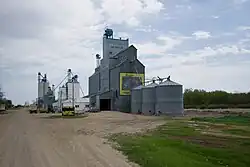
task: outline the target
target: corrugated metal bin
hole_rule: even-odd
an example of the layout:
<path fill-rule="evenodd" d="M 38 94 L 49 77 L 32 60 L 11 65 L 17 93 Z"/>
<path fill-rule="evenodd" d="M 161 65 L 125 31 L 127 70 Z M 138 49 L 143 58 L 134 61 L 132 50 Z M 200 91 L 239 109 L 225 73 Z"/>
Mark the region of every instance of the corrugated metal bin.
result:
<path fill-rule="evenodd" d="M 183 115 L 184 110 L 183 105 L 183 86 L 180 84 L 174 82 L 169 79 L 168 80 L 162 83 L 155 87 L 156 99 L 155 111 L 160 114 L 169 115 Z"/>
<path fill-rule="evenodd" d="M 140 114 L 142 111 L 142 88 L 145 86 L 141 85 L 131 90 L 131 113 L 136 113 Z"/>
<path fill-rule="evenodd" d="M 150 84 L 142 88 L 142 113 L 145 115 L 151 115 L 155 114 L 155 105 L 156 101 L 155 94 L 156 96 L 155 91 L 155 87 L 159 84 L 153 83 Z"/>

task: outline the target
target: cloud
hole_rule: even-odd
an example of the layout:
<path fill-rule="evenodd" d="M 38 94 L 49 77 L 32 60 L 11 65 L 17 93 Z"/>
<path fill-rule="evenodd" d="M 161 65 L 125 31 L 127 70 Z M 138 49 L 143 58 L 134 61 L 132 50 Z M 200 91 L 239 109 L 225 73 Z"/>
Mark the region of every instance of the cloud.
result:
<path fill-rule="evenodd" d="M 248 2 L 248 0 L 233 0 L 234 4 L 242 4 Z"/>
<path fill-rule="evenodd" d="M 151 26 L 153 25 L 148 25 L 146 26 L 140 26 L 134 30 L 137 30 L 135 31 L 146 32 L 147 33 L 159 31 Z"/>
<path fill-rule="evenodd" d="M 141 24 L 140 19 L 140 18 L 148 14 L 154 14 L 158 13 L 162 10 L 164 9 L 164 4 L 157 0 L 103 0 L 101 4 L 103 13 L 106 17 L 104 18 L 106 19 L 112 24 L 120 24 L 125 23 L 129 26 L 135 27 Z"/>
<path fill-rule="evenodd" d="M 210 17 L 214 18 L 212 19 L 219 19 L 220 17 L 221 16 L 214 15 Z"/>
<path fill-rule="evenodd" d="M 250 30 L 250 26 L 240 26 L 239 25 L 238 30 L 243 31 Z"/>
<path fill-rule="evenodd" d="M 197 31 L 195 32 L 191 35 L 195 36 L 196 40 L 205 39 L 207 39 L 211 37 L 210 32 L 201 31 Z"/>
<path fill-rule="evenodd" d="M 130 44 L 134 43 L 138 50 L 139 59 L 145 64 L 147 75 L 154 76 L 158 75 L 163 76 L 171 74 L 173 79 L 181 83 L 186 87 L 213 89 L 238 90 L 248 90 L 250 84 L 249 75 L 250 66 L 249 59 L 249 35 L 248 20 L 244 17 L 249 13 L 244 4 L 241 11 L 237 12 L 237 20 L 232 20 L 235 14 L 233 5 L 229 5 L 213 1 L 204 3 L 193 1 L 186 1 L 181 4 L 175 1 L 149 0 L 76 0 L 72 1 L 62 0 L 24 0 L 20 1 L 10 0 L 0 2 L 0 57 L 0 80 L 6 94 L 16 103 L 21 103 L 25 100 L 34 100 L 37 95 L 37 72 L 47 73 L 49 81 L 54 84 L 58 84 L 65 75 L 68 68 L 72 69 L 74 73 L 79 74 L 79 79 L 85 93 L 88 93 L 88 77 L 93 73 L 95 65 L 95 53 L 102 54 L 102 37 L 105 27 L 113 28 L 115 37 L 129 38 Z M 176 9 L 176 5 L 183 5 L 183 8 Z M 228 8 L 227 12 L 222 12 L 221 8 Z M 219 21 L 210 18 L 220 16 Z M 235 31 L 235 27 L 241 27 L 239 31 Z M 235 81 L 231 81 L 231 76 L 235 77 Z M 198 18 L 197 13 L 204 17 Z M 188 11 L 188 6 L 193 7 Z M 199 40 L 197 39 L 209 39 L 210 40 Z M 215 4 L 219 8 L 214 8 Z"/>
<path fill-rule="evenodd" d="M 162 34 L 155 38 L 159 42 L 163 42 L 160 44 L 158 44 L 154 42 L 148 42 L 136 44 L 137 49 L 138 48 L 140 56 L 141 55 L 158 55 L 162 56 L 166 55 L 166 52 L 173 49 L 182 43 L 186 38 L 185 36 L 179 36 L 169 35 Z"/>
<path fill-rule="evenodd" d="M 189 5 L 179 5 L 179 4 L 175 6 L 177 9 L 186 9 L 191 10 L 193 8 Z"/>

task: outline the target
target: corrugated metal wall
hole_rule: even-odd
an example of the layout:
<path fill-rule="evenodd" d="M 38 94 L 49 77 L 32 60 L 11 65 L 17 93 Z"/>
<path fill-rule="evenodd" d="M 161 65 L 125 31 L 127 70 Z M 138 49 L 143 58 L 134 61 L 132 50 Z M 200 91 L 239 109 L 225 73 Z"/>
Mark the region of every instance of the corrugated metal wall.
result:
<path fill-rule="evenodd" d="M 89 77 L 89 95 L 97 94 L 100 89 L 100 73 L 98 72 L 94 73 L 93 75 Z"/>
<path fill-rule="evenodd" d="M 145 86 L 140 85 L 142 86 L 139 86 L 131 90 L 131 113 L 141 113 L 142 111 L 142 88 Z"/>
<path fill-rule="evenodd" d="M 183 104 L 183 89 L 182 85 L 175 83 L 171 81 L 166 81 L 166 82 L 156 87 L 156 111 L 162 113 L 160 114 L 175 115 L 182 115 L 184 111 Z"/>
<path fill-rule="evenodd" d="M 112 105 L 111 103 L 111 108 L 112 110 L 116 110 L 128 112 L 131 110 L 131 101 L 130 96 L 120 96 L 120 83 L 119 85 L 120 79 L 120 74 L 121 72 L 132 73 L 145 73 L 145 69 L 144 65 L 140 63 L 137 59 L 137 50 L 134 46 L 130 46 L 130 47 L 116 55 L 117 59 L 110 59 L 108 69 L 107 66 L 107 61 L 101 60 L 100 73 L 96 73 L 89 77 L 89 87 L 90 103 L 96 105 L 97 103 L 96 95 L 100 94 L 100 99 L 108 98 L 111 99 Z M 100 85 L 100 92 L 96 91 L 98 90 L 98 86 L 96 85 Z"/>
<path fill-rule="evenodd" d="M 157 84 L 156 83 L 152 83 L 142 88 L 142 113 L 145 115 L 151 115 L 155 113 L 155 107 L 156 99 L 155 90 L 155 86 L 157 86 Z"/>
<path fill-rule="evenodd" d="M 126 72 L 129 73 L 129 72 L 134 73 L 145 73 L 145 67 L 137 60 L 130 62 L 129 60 L 121 64 L 115 68 L 111 69 L 110 74 L 110 89 L 113 91 L 117 91 L 118 95 L 118 96 L 113 102 L 114 109 L 117 110 L 126 112 L 130 112 L 131 108 L 131 100 L 130 96 L 120 96 L 120 84 L 119 86 L 120 78 L 120 73 Z"/>

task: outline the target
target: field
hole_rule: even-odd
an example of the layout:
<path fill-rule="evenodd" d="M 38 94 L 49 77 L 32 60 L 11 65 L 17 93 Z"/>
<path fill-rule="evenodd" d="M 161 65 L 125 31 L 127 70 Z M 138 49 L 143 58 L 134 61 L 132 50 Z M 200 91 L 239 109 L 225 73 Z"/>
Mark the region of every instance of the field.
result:
<path fill-rule="evenodd" d="M 31 114 L 24 109 L 13 111 L 9 111 L 5 114 L 0 114 L 0 166 L 6 166 L 17 167 L 21 166 L 52 167 L 67 167 L 65 166 L 84 167 L 92 166 L 101 167 L 135 167 L 139 166 L 146 167 L 176 167 L 183 166 L 188 167 L 195 166 L 199 167 L 224 166 L 243 167 L 250 166 L 250 127 L 249 123 L 250 115 L 239 112 L 233 115 L 214 112 L 204 112 L 190 111 L 186 112 L 185 116 L 180 118 L 174 118 L 136 115 L 117 112 L 109 112 L 91 113 L 79 116 L 71 117 L 63 117 L 59 114 L 47 114 L 43 113 Z"/>
<path fill-rule="evenodd" d="M 186 117 L 181 119 L 174 119 L 166 118 L 166 123 L 153 130 L 149 130 L 145 133 L 139 133 L 133 134 L 123 133 L 112 135 L 109 139 L 117 144 L 113 146 L 122 152 L 127 156 L 129 160 L 138 164 L 143 167 L 183 167 L 181 166 L 190 167 L 237 167 L 246 167 L 250 166 L 250 114 L 227 114 L 227 115 L 219 113 L 204 112 L 205 114 L 203 118 L 202 112 L 199 112 L 196 117 L 193 111 L 186 115 Z"/>

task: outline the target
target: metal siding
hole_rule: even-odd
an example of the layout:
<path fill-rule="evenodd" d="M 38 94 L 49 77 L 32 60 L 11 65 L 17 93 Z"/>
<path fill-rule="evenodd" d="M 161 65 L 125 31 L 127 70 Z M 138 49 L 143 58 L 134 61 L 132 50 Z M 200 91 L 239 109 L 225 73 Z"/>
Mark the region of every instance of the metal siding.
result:
<path fill-rule="evenodd" d="M 38 85 L 38 98 L 43 98 L 43 82 L 39 82 Z"/>
<path fill-rule="evenodd" d="M 183 106 L 183 90 L 182 85 L 160 85 L 156 87 L 156 105 L 155 109 L 156 111 L 160 111 L 162 114 L 173 115 L 182 115 L 184 111 Z"/>
<path fill-rule="evenodd" d="M 156 82 L 142 88 L 142 113 L 146 115 L 152 115 L 155 111 L 155 101 L 156 103 L 155 97 L 156 99 L 155 94 L 155 86 L 157 86 Z"/>
<path fill-rule="evenodd" d="M 96 101 L 97 97 L 96 96 L 92 96 L 89 98 L 90 104 L 91 107 L 96 107 Z"/>
<path fill-rule="evenodd" d="M 58 95 L 58 99 L 62 100 L 66 100 L 67 99 L 66 92 L 66 87 L 60 87 L 59 90 Z"/>
<path fill-rule="evenodd" d="M 108 67 L 102 68 L 104 67 L 101 67 L 100 76 L 101 87 L 100 92 L 103 93 L 107 91 L 109 91 L 109 69 Z"/>
<path fill-rule="evenodd" d="M 134 113 L 142 112 L 142 89 L 140 88 L 138 89 L 133 89 L 131 92 L 131 112 Z"/>
<path fill-rule="evenodd" d="M 130 59 L 121 64 L 121 59 L 111 59 L 113 65 L 109 65 L 107 69 L 108 62 L 103 60 L 101 60 L 100 72 L 97 79 L 100 82 L 96 85 L 100 85 L 100 92 L 103 93 L 107 91 L 110 91 L 109 95 L 112 103 L 111 105 L 111 109 L 113 110 L 117 110 L 127 112 L 129 112 L 131 108 L 131 101 L 130 96 L 120 96 L 119 87 L 119 77 L 120 72 L 142 73 L 145 74 L 145 67 L 137 60 L 131 62 L 136 55 L 137 53 L 135 48 L 131 47 L 131 49 L 129 49 L 117 55 L 118 57 L 122 55 L 122 57 L 127 57 Z M 93 86 L 96 82 L 94 80 L 92 75 L 90 78 L 89 76 L 89 94 L 92 95 L 89 100 L 93 103 L 98 103 L 95 95 L 99 94 L 94 90 Z M 114 67 L 114 65 L 118 65 L 120 66 Z M 104 99 L 104 95 L 100 95 L 103 97 Z M 109 69 L 110 66 L 111 69 Z"/>
<path fill-rule="evenodd" d="M 67 84 L 68 93 L 67 91 L 67 97 L 68 99 L 72 99 L 73 97 L 73 86 L 74 84 L 74 99 L 76 99 L 80 97 L 80 84 L 78 83 L 71 84 L 73 83 L 69 82 Z"/>
<path fill-rule="evenodd" d="M 44 94 L 42 95 L 46 95 L 47 94 L 49 89 L 48 90 L 49 86 L 49 82 L 43 82 L 44 84 Z"/>
<path fill-rule="evenodd" d="M 98 72 L 96 73 L 93 74 L 93 75 L 89 77 L 89 95 L 97 94 L 99 92 L 100 80 L 100 73 Z"/>
<path fill-rule="evenodd" d="M 139 73 L 145 73 L 145 67 L 137 61 L 129 62 L 131 61 L 127 61 L 115 68 L 111 69 L 110 74 L 110 89 L 116 91 L 114 90 L 118 90 L 118 98 L 115 98 L 112 105 L 113 105 L 115 110 L 117 110 L 125 112 L 130 112 L 131 110 L 131 97 L 129 96 L 120 96 L 119 87 L 119 76 L 120 72 L 124 72 Z M 124 53 L 129 54 L 128 52 L 126 53 L 126 52 Z"/>
<path fill-rule="evenodd" d="M 128 40 L 124 40 L 108 38 L 104 37 L 103 40 L 103 59 L 105 60 L 103 60 L 106 65 L 110 65 L 109 64 L 110 59 L 109 58 L 114 56 L 115 55 L 119 52 L 127 48 L 128 48 L 129 42 Z M 118 48 L 112 46 L 122 46 Z M 109 53 L 112 52 L 111 54 Z"/>
<path fill-rule="evenodd" d="M 95 106 L 99 111 L 100 109 L 100 96 L 98 94 L 96 97 L 96 106 Z"/>

